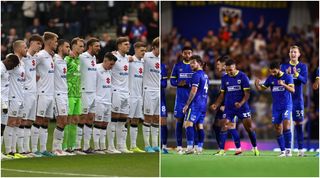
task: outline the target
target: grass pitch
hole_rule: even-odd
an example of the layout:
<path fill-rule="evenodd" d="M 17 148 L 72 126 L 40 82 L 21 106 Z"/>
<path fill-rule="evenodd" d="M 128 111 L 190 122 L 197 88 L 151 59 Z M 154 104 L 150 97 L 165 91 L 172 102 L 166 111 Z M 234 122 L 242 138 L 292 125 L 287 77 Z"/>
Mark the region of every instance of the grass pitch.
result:
<path fill-rule="evenodd" d="M 315 153 L 306 153 L 307 157 L 297 157 L 295 152 L 293 157 L 285 157 L 279 158 L 277 152 L 267 151 L 260 151 L 260 157 L 255 157 L 251 151 L 245 151 L 242 155 L 234 156 L 234 151 L 228 151 L 226 156 L 222 157 L 212 155 L 217 151 L 215 150 L 207 150 L 201 155 L 178 155 L 175 151 L 171 151 L 170 154 L 161 154 L 161 176 L 166 177 L 200 177 L 204 176 L 217 177 L 319 177 L 319 157 L 315 157 Z"/>
<path fill-rule="evenodd" d="M 97 177 L 102 176 L 107 177 L 111 176 L 113 177 L 117 176 L 136 177 L 159 177 L 159 153 L 135 153 L 133 154 L 119 154 L 113 155 L 109 154 L 101 155 L 93 154 L 95 155 L 85 155 L 65 156 L 49 158 L 32 158 L 9 160 L 1 161 L 1 177 L 90 177 L 92 176 Z M 50 123 L 47 148 L 51 151 L 52 141 L 52 133 L 55 126 L 55 123 Z M 141 128 L 139 128 L 139 134 L 137 140 L 137 144 L 140 148 L 144 148 L 144 146 Z M 130 137 L 128 133 L 128 142 Z"/>

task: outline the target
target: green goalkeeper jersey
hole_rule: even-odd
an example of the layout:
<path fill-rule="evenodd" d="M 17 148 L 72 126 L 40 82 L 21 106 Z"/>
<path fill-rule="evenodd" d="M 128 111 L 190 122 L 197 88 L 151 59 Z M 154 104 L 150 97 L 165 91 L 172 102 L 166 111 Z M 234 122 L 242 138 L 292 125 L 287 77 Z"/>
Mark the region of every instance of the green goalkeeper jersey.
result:
<path fill-rule="evenodd" d="M 67 64 L 67 74 L 68 92 L 68 97 L 71 98 L 81 98 L 81 80 L 80 65 L 80 61 L 79 57 L 71 58 L 73 57 L 67 56 L 66 55 L 65 60 Z"/>

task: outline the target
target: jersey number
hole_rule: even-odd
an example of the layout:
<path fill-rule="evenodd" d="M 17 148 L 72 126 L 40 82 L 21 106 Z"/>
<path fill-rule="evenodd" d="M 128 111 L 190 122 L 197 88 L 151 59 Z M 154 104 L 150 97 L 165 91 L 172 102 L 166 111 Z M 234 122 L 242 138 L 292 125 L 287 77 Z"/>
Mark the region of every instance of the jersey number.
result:
<path fill-rule="evenodd" d="M 207 94 L 208 91 L 208 80 L 205 81 L 204 89 Z"/>

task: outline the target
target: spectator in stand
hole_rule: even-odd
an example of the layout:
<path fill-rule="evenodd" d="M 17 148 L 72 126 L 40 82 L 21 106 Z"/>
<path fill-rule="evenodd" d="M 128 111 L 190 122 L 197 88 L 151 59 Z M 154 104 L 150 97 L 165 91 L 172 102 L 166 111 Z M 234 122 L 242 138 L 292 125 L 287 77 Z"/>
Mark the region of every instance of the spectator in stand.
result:
<path fill-rule="evenodd" d="M 27 28 L 27 31 L 31 33 L 32 34 L 36 34 L 43 35 L 45 28 L 44 26 L 40 24 L 40 19 L 38 18 L 34 18 L 33 20 L 33 24 Z"/>
<path fill-rule="evenodd" d="M 122 36 L 125 37 L 129 37 L 131 29 L 131 25 L 130 25 L 128 20 L 128 16 L 124 16 L 123 15 L 122 20 L 121 22 L 117 28 L 117 35 L 118 37 Z"/>
<path fill-rule="evenodd" d="M 152 20 L 152 11 L 150 9 L 146 8 L 145 3 L 146 2 L 140 2 L 138 12 L 138 17 L 139 21 L 143 23 L 144 24 L 149 24 Z"/>
<path fill-rule="evenodd" d="M 102 61 L 103 59 L 105 54 L 108 52 L 116 51 L 117 50 L 116 47 L 115 41 L 111 39 L 111 38 L 107 32 L 104 32 L 102 35 L 102 40 L 100 42 L 100 51 L 97 57 L 97 63 L 103 62 Z"/>
<path fill-rule="evenodd" d="M 65 11 L 64 6 L 63 6 L 61 1 L 55 1 L 51 10 L 51 11 L 50 19 L 53 19 L 56 24 L 63 23 L 65 22 L 65 14 L 66 16 Z"/>
<path fill-rule="evenodd" d="M 23 14 L 25 18 L 25 27 L 27 27 L 31 25 L 32 25 L 34 17 L 35 17 L 37 8 L 36 3 L 35 1 L 24 1 L 22 6 Z"/>
<path fill-rule="evenodd" d="M 13 42 L 17 40 L 18 38 L 17 31 L 16 33 L 16 28 L 10 28 L 9 33 L 9 34 L 6 38 L 5 43 L 8 49 L 8 52 L 12 52 L 12 46 Z"/>
<path fill-rule="evenodd" d="M 158 12 L 153 12 L 153 16 L 151 17 L 153 17 L 151 21 L 148 25 L 148 41 L 152 41 L 154 39 L 159 36 L 159 16 Z"/>
<path fill-rule="evenodd" d="M 143 24 L 138 20 L 140 19 L 136 19 L 133 26 L 132 25 L 129 37 L 133 44 L 134 43 L 140 40 L 141 40 L 142 37 L 146 37 L 148 32 L 147 31 L 147 30 L 144 24 Z"/>
<path fill-rule="evenodd" d="M 66 25 L 65 23 L 66 28 L 70 35 L 71 34 L 73 35 L 69 38 L 71 38 L 75 36 L 79 36 L 81 31 L 81 22 L 80 24 L 81 19 L 83 12 L 81 7 L 78 3 L 77 1 L 71 1 L 70 4 L 70 6 L 66 12 Z"/>

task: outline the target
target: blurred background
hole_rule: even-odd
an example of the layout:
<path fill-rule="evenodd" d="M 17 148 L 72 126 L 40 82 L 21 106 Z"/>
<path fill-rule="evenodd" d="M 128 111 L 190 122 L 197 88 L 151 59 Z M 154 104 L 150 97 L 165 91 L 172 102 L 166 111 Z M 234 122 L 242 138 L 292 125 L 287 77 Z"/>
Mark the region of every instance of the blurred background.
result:
<path fill-rule="evenodd" d="M 129 36 L 131 43 L 141 41 L 150 43 L 155 37 L 159 36 L 159 7 L 157 1 L 120 1 L 98 1 L 94 2 L 88 1 L 1 1 L 1 61 L 8 53 L 12 52 L 12 43 L 18 39 L 28 40 L 32 34 L 37 34 L 42 35 L 46 31 L 50 31 L 59 35 L 59 38 L 63 38 L 71 41 L 71 39 L 78 36 L 86 40 L 91 37 L 99 37 L 101 45 L 101 51 L 97 58 L 98 61 L 102 61 L 104 53 L 115 50 L 115 39 L 120 36 Z M 131 49 L 129 54 L 133 54 L 133 49 Z"/>
<path fill-rule="evenodd" d="M 219 91 L 220 75 L 215 69 L 216 58 L 221 55 L 228 55 L 236 61 L 238 69 L 246 73 L 252 82 L 258 77 L 265 79 L 268 74 L 268 65 L 272 60 L 289 61 L 289 45 L 298 44 L 302 49 L 302 56 L 299 60 L 308 65 L 309 78 L 304 90 L 305 112 L 304 128 L 305 148 L 312 151 L 319 148 L 319 91 L 312 90 L 312 84 L 315 79 L 315 72 L 319 64 L 319 2 L 253 2 L 236 2 L 232 1 L 224 2 L 218 1 L 204 2 L 179 2 L 161 2 L 161 16 L 163 20 L 161 24 L 161 35 L 162 43 L 161 56 L 162 62 L 166 64 L 169 76 L 175 63 L 180 60 L 181 49 L 185 46 L 192 46 L 194 54 L 200 55 L 208 63 L 207 72 L 210 79 L 210 88 L 208 104 L 212 104 L 217 97 Z M 271 94 L 269 90 L 259 94 L 252 84 L 251 89 L 250 105 L 253 119 L 256 124 L 256 130 L 259 149 L 272 149 L 277 147 L 276 138 L 271 121 Z M 176 146 L 174 133 L 175 123 L 173 116 L 175 89 L 169 85 L 167 89 L 167 102 L 169 134 L 169 146 Z M 216 113 L 208 109 L 205 121 L 206 139 L 205 144 L 207 148 L 217 148 L 212 125 Z M 236 127 L 240 133 L 243 149 L 251 149 L 251 144 L 241 123 Z M 233 148 L 233 142 L 229 139 L 226 148 Z"/>

